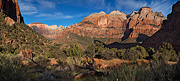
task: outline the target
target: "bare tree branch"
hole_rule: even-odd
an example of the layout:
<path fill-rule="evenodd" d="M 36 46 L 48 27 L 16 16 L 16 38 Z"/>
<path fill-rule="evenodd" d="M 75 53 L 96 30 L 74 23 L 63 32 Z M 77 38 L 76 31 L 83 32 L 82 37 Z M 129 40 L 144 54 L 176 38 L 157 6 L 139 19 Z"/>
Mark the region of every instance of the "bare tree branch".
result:
<path fill-rule="evenodd" d="M 31 61 L 40 67 L 42 71 L 46 71 L 45 70 L 41 65 L 34 61 L 33 57 L 34 57 L 32 52 L 32 57 L 30 59 Z"/>

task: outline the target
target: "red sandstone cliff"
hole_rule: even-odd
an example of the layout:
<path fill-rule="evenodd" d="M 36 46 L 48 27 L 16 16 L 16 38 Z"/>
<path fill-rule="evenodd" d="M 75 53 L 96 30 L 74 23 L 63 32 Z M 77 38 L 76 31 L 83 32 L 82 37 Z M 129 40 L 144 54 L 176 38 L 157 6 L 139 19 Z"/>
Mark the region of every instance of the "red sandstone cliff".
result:
<path fill-rule="evenodd" d="M 40 34 L 41 34 L 45 37 L 52 40 L 58 37 L 59 35 L 60 34 L 61 34 L 64 28 L 62 25 L 59 27 L 56 25 L 48 26 L 48 25 L 37 22 L 34 22 L 34 23 L 27 25 L 30 27 L 34 30 Z"/>
<path fill-rule="evenodd" d="M 142 7 L 138 12 L 134 11 L 129 15 L 119 11 L 113 11 L 109 14 L 107 14 L 104 12 L 96 13 L 92 14 L 87 17 L 86 17 L 79 23 L 75 25 L 68 29 L 65 29 L 61 35 L 59 36 L 59 40 L 63 34 L 69 33 L 73 33 L 78 35 L 81 36 L 95 38 L 108 38 L 119 39 L 124 38 L 122 39 L 133 38 L 137 38 L 141 34 L 148 36 L 151 36 L 161 28 L 162 21 L 166 19 L 166 18 L 164 15 L 159 12 L 154 13 L 151 8 L 147 7 Z M 58 39 L 54 40 L 57 41 L 58 41 Z M 111 41 L 114 42 L 116 41 Z"/>
<path fill-rule="evenodd" d="M 146 47 L 151 47 L 158 48 L 160 44 L 161 45 L 164 42 L 168 42 L 172 44 L 175 49 L 175 50 L 179 51 L 180 49 L 180 1 L 177 2 L 177 3 L 173 5 L 172 11 L 171 14 L 168 15 L 167 20 L 163 22 L 163 25 L 161 29 L 155 34 L 143 43 L 142 45 Z"/>
<path fill-rule="evenodd" d="M 3 12 L 4 13 L 15 21 L 19 23 L 23 23 L 24 21 L 22 16 L 21 15 L 21 14 L 17 0 L 0 0 L 0 8 L 1 12 Z"/>

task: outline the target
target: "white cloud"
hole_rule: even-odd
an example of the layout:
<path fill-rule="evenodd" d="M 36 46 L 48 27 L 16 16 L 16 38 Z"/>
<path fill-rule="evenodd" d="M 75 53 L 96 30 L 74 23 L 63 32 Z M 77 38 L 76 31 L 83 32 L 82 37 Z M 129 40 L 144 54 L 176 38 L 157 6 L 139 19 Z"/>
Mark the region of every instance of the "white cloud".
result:
<path fill-rule="evenodd" d="M 40 17 L 48 19 L 54 19 L 52 20 L 59 19 L 69 19 L 74 17 L 69 15 L 64 15 L 63 13 L 57 12 L 59 13 L 49 14 L 44 13 L 34 16 L 36 17 Z"/>

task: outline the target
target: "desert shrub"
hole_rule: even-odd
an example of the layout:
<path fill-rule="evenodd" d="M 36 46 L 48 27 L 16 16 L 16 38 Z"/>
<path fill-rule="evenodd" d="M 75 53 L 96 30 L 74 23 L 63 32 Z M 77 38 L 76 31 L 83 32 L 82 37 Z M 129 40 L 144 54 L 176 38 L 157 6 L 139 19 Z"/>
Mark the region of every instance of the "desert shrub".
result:
<path fill-rule="evenodd" d="M 39 74 L 39 75 L 36 80 L 37 81 L 59 81 L 56 77 L 52 76 L 53 73 L 49 71 L 45 71 L 45 72 Z"/>
<path fill-rule="evenodd" d="M 180 59 L 174 67 L 175 67 L 174 78 L 174 80 L 179 81 L 180 81 L 180 74 L 179 76 L 180 72 Z"/>
<path fill-rule="evenodd" d="M 91 57 L 94 55 L 95 55 L 95 46 L 96 45 L 92 44 L 90 45 L 89 45 L 85 51 L 86 56 Z"/>
<path fill-rule="evenodd" d="M 153 56 L 156 52 L 154 48 L 151 47 L 147 49 L 147 51 L 149 55 L 148 59 L 149 57 L 149 59 L 153 59 L 153 58 L 152 54 Z"/>
<path fill-rule="evenodd" d="M 63 49 L 63 51 L 66 55 L 66 56 L 70 57 L 68 56 L 83 56 L 84 51 L 78 46 L 76 45 L 78 44 L 69 44 L 71 45 L 67 45 L 66 48 Z"/>
<path fill-rule="evenodd" d="M 153 56 L 154 59 L 157 60 L 160 58 L 165 59 L 163 60 L 170 61 L 168 60 L 174 61 L 178 60 L 178 57 L 175 50 L 173 49 L 172 45 L 171 45 L 168 43 L 163 43 L 162 46 L 159 47 L 159 49 Z"/>
<path fill-rule="evenodd" d="M 26 80 L 26 75 L 27 69 L 24 65 L 19 62 L 21 61 L 17 61 L 20 59 L 16 60 L 18 59 L 14 60 L 13 60 L 10 58 L 11 57 L 6 55 L 1 54 L 0 59 L 0 81 L 22 81 Z"/>
<path fill-rule="evenodd" d="M 136 50 L 137 51 L 137 55 L 139 59 L 142 59 L 147 57 L 148 55 L 148 54 L 145 49 L 144 47 L 137 45 L 136 47 L 132 47 L 131 50 Z"/>
<path fill-rule="evenodd" d="M 122 57 L 125 55 L 126 49 L 121 49 L 117 51 L 117 56 L 118 58 L 123 59 Z"/>
<path fill-rule="evenodd" d="M 168 80 L 171 81 L 175 81 L 173 80 L 174 74 L 174 70 L 175 72 L 174 67 L 175 66 L 171 66 L 168 64 L 167 63 L 165 60 L 161 59 L 159 61 L 153 62 L 150 63 L 150 69 L 148 69 L 152 72 L 153 76 L 152 80 L 159 81 L 164 81 Z"/>
<path fill-rule="evenodd" d="M 123 55 L 123 59 L 132 61 L 136 61 L 138 58 L 138 54 L 137 50 L 133 49 L 127 49 L 124 56 Z"/>
<path fill-rule="evenodd" d="M 106 48 L 100 53 L 99 52 L 100 58 L 107 60 L 110 60 L 116 58 L 117 58 L 117 49 L 115 48 L 112 49 Z"/>
<path fill-rule="evenodd" d="M 156 51 L 152 56 L 153 59 L 157 61 L 162 58 L 160 53 L 158 52 L 160 51 Z"/>
<path fill-rule="evenodd" d="M 174 65 L 172 66 L 168 65 L 165 61 L 161 60 L 163 61 L 154 61 L 153 63 L 153 61 L 148 64 L 144 63 L 142 65 L 138 65 L 138 63 L 128 64 L 124 63 L 120 65 L 122 66 L 118 66 L 114 68 L 106 68 L 105 72 L 104 72 L 105 74 L 101 76 L 97 77 L 99 76 L 94 77 L 90 77 L 85 80 L 90 81 L 95 81 L 93 80 L 100 81 L 178 81 L 180 80 L 178 71 L 175 70 L 175 68 L 179 69 L 180 68 L 176 66 L 178 65 Z M 176 75 L 178 76 L 175 76 Z"/>
<path fill-rule="evenodd" d="M 104 46 L 103 43 L 97 42 L 95 44 L 95 52 L 98 53 L 102 52 L 104 50 Z"/>

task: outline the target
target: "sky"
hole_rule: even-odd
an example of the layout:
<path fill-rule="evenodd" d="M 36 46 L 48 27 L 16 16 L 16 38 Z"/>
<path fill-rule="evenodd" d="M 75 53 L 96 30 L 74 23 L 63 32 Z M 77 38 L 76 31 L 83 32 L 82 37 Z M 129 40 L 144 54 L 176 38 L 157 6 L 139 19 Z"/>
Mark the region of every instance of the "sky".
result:
<path fill-rule="evenodd" d="M 172 5 L 176 3 L 176 2 L 180 0 L 17 0 L 19 4 L 22 16 L 24 17 L 25 24 L 30 24 L 33 22 L 42 22 L 43 24 L 54 25 L 60 25 L 67 26 L 75 24 L 73 23 L 78 23 L 82 21 L 84 17 L 86 17 L 91 14 L 96 13 L 100 13 L 98 12 L 104 11 L 105 13 L 109 13 L 114 10 L 118 10 L 127 14 L 129 14 L 133 11 L 140 11 L 138 10 L 142 7 L 148 7 L 152 8 L 152 9 L 155 13 L 156 11 L 161 12 L 166 16 L 170 13 L 171 13 L 172 7 Z"/>

